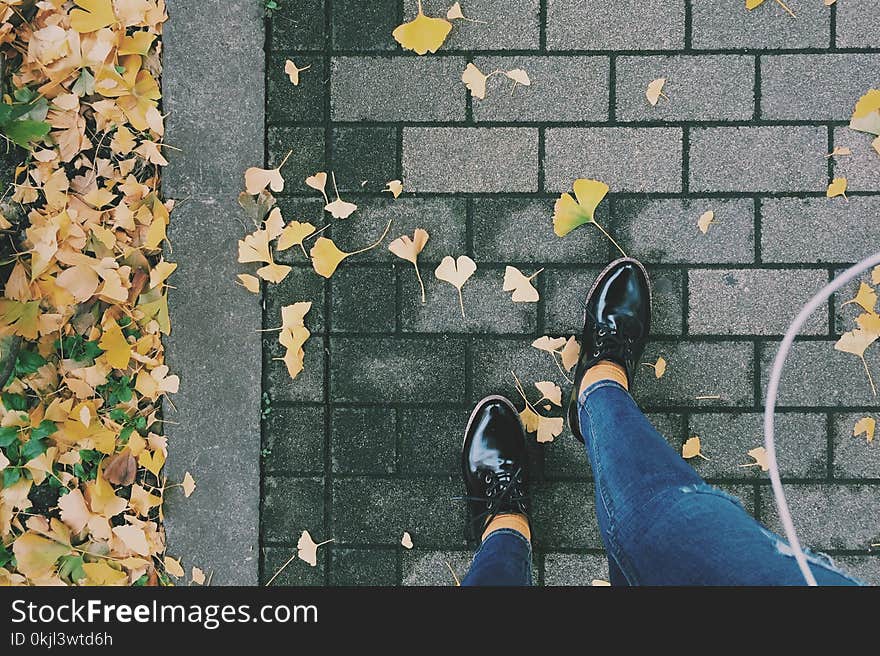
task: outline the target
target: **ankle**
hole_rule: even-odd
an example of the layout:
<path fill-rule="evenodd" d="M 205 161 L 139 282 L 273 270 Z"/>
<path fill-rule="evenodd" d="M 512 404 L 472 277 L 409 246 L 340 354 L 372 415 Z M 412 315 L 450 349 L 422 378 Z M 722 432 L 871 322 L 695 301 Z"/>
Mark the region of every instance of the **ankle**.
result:
<path fill-rule="evenodd" d="M 530 526 L 526 515 L 518 513 L 511 513 L 507 514 L 500 514 L 493 518 L 486 526 L 481 537 L 481 541 L 484 541 L 491 533 L 500 529 L 511 529 L 523 535 L 527 540 L 531 540 Z"/>
<path fill-rule="evenodd" d="M 603 380 L 613 380 L 628 390 L 628 381 L 626 371 L 622 366 L 615 362 L 608 360 L 601 360 L 586 371 L 581 381 L 578 394 L 579 395 L 588 387 L 594 383 Z"/>

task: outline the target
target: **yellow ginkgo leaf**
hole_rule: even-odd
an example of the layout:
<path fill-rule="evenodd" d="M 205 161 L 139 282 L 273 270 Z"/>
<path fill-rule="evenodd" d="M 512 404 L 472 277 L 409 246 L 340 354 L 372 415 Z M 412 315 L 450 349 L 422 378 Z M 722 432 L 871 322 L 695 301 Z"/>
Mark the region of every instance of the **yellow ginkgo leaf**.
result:
<path fill-rule="evenodd" d="M 580 353 L 580 346 L 574 336 L 572 336 L 566 341 L 565 345 L 560 352 L 560 357 L 563 367 L 566 371 L 570 371 L 577 363 Z"/>
<path fill-rule="evenodd" d="M 856 104 L 849 126 L 852 129 L 877 135 L 880 135 L 880 89 L 870 89 Z"/>
<path fill-rule="evenodd" d="M 331 175 L 336 195 L 336 200 L 330 203 L 326 203 L 324 210 L 330 212 L 333 217 L 339 219 L 347 219 L 357 208 L 356 204 L 344 201 L 340 198 L 337 186 L 334 171 Z"/>
<path fill-rule="evenodd" d="M 838 196 L 843 196 L 846 200 L 847 180 L 845 177 L 837 177 L 829 185 L 826 191 L 826 197 L 831 198 Z"/>
<path fill-rule="evenodd" d="M 662 91 L 666 81 L 666 78 L 658 78 L 648 84 L 645 94 L 647 99 L 651 106 L 656 106 L 660 97 L 662 97 L 668 100 L 668 96 Z"/>
<path fill-rule="evenodd" d="M 857 421 L 853 429 L 853 436 L 864 435 L 868 443 L 873 442 L 876 426 L 876 420 L 871 417 L 863 417 Z"/>
<path fill-rule="evenodd" d="M 658 357 L 656 363 L 642 363 L 646 366 L 653 368 L 655 374 L 655 378 L 659 379 L 665 374 L 667 366 L 667 361 L 662 357 Z"/>
<path fill-rule="evenodd" d="M 188 471 L 187 471 L 181 484 L 181 486 L 184 492 L 184 497 L 189 498 L 192 494 L 196 487 L 196 483 L 194 479 Z"/>
<path fill-rule="evenodd" d="M 586 223 L 592 223 L 626 256 L 623 250 L 611 236 L 595 220 L 595 210 L 607 194 L 610 188 L 604 183 L 596 180 L 586 179 L 577 179 L 573 185 L 576 201 L 569 193 L 563 193 L 555 203 L 553 222 L 555 234 L 560 237 L 564 237 L 576 228 Z"/>
<path fill-rule="evenodd" d="M 349 253 L 340 250 L 331 239 L 323 237 L 318 238 L 309 253 L 311 257 L 314 270 L 323 277 L 330 278 L 343 260 L 351 256 L 368 251 L 378 246 L 385 237 L 392 224 L 391 219 L 382 234 L 376 242 L 364 248 Z"/>
<path fill-rule="evenodd" d="M 389 244 L 388 250 L 399 257 L 410 262 L 414 265 L 421 291 L 422 303 L 426 303 L 425 290 L 424 285 L 418 267 L 417 258 L 424 248 L 429 238 L 428 232 L 420 228 L 415 230 L 412 239 L 407 235 L 403 235 Z"/>
<path fill-rule="evenodd" d="M 564 427 L 564 419 L 561 417 L 554 418 L 537 415 L 539 419 L 538 423 L 536 441 L 542 443 L 552 442 L 562 431 Z"/>
<path fill-rule="evenodd" d="M 556 338 L 551 338 L 548 336 L 543 336 L 534 340 L 531 344 L 531 346 L 539 350 L 550 352 L 556 352 L 566 346 L 566 340 L 564 337 Z"/>
<path fill-rule="evenodd" d="M 297 544 L 298 553 L 298 557 L 306 562 L 314 568 L 317 563 L 317 549 L 322 545 L 335 541 L 331 539 L 319 543 L 315 543 L 307 530 L 304 530 Z"/>
<path fill-rule="evenodd" d="M 73 30 L 79 33 L 88 33 L 96 31 L 114 24 L 117 20 L 110 0 L 75 0 L 75 4 L 83 9 L 73 9 L 70 13 L 70 25 Z"/>
<path fill-rule="evenodd" d="M 98 346 L 105 351 L 104 356 L 110 366 L 116 369 L 123 369 L 127 368 L 131 355 L 131 347 L 124 336 L 120 327 L 116 321 L 110 321 L 104 331 Z"/>
<path fill-rule="evenodd" d="M 412 549 L 414 545 L 411 537 L 410 533 L 405 531 L 401 539 L 401 544 L 404 548 L 408 549 Z"/>
<path fill-rule="evenodd" d="M 868 312 L 874 313 L 877 301 L 877 294 L 871 286 L 863 282 L 860 284 L 858 292 L 854 298 L 842 303 L 843 306 L 854 303 L 858 305 Z"/>
<path fill-rule="evenodd" d="M 243 263 L 255 262 L 270 263 L 273 261 L 269 248 L 269 235 L 267 230 L 263 229 L 259 229 L 238 242 L 238 262 Z"/>
<path fill-rule="evenodd" d="M 179 560 L 166 555 L 163 559 L 164 566 L 167 573 L 175 577 L 184 577 L 185 574 Z"/>
<path fill-rule="evenodd" d="M 482 73 L 473 63 L 469 63 L 466 68 L 461 77 L 461 81 L 465 83 L 472 96 L 481 100 L 485 98 L 488 76 Z"/>
<path fill-rule="evenodd" d="M 292 269 L 292 267 L 285 265 L 272 262 L 257 270 L 257 275 L 268 282 L 277 284 L 284 280 Z"/>
<path fill-rule="evenodd" d="M 264 169 L 257 167 L 250 167 L 245 172 L 245 188 L 247 193 L 251 195 L 256 195 L 263 191 L 268 186 L 275 192 L 283 191 L 284 187 L 284 179 L 279 170 L 284 166 L 292 151 L 287 154 L 278 167 L 271 169 Z"/>
<path fill-rule="evenodd" d="M 871 143 L 872 146 L 879 156 L 880 154 L 880 136 L 877 136 Z"/>
<path fill-rule="evenodd" d="M 503 291 L 512 291 L 512 302 L 537 302 L 539 299 L 539 294 L 537 290 L 531 282 L 543 269 L 539 270 L 530 276 L 525 276 L 518 268 L 511 266 L 506 266 L 503 284 Z"/>
<path fill-rule="evenodd" d="M 699 457 L 708 460 L 701 452 L 701 442 L 699 436 L 692 436 L 682 445 L 682 457 L 686 459 L 690 459 L 695 457 Z"/>
<path fill-rule="evenodd" d="M 399 197 L 403 190 L 403 185 L 401 180 L 391 180 L 386 183 L 386 187 L 382 192 L 387 192 L 392 194 L 395 199 Z"/>
<path fill-rule="evenodd" d="M 755 462 L 746 464 L 738 465 L 741 467 L 750 467 L 759 466 L 763 472 L 769 470 L 768 456 L 764 447 L 757 447 L 748 451 L 747 454 L 754 459 Z"/>
<path fill-rule="evenodd" d="M 307 257 L 303 244 L 303 240 L 315 232 L 315 227 L 310 223 L 301 223 L 296 221 L 292 221 L 284 227 L 278 239 L 275 250 L 282 251 L 286 250 L 295 245 L 299 245 Z"/>
<path fill-rule="evenodd" d="M 832 151 L 832 152 L 826 155 L 826 158 L 841 156 L 851 156 L 852 152 L 851 148 L 847 147 L 840 146 L 836 146 Z"/>
<path fill-rule="evenodd" d="M 766 0 L 745 0 L 746 7 L 748 10 L 752 10 L 762 5 Z M 776 0 L 777 4 L 779 4 L 791 17 L 796 17 L 793 11 L 781 0 Z"/>
<path fill-rule="evenodd" d="M 867 348 L 880 337 L 876 334 L 860 328 L 844 333 L 835 344 L 834 348 L 839 351 L 849 353 L 857 356 L 861 360 L 869 381 L 874 396 L 876 396 L 876 388 L 865 358 L 864 353 Z"/>
<path fill-rule="evenodd" d="M 541 381 L 534 383 L 534 385 L 542 395 L 541 399 L 538 402 L 545 399 L 554 405 L 561 407 L 561 396 L 562 392 L 560 387 L 551 381 Z"/>
<path fill-rule="evenodd" d="M 529 433 L 532 433 L 537 431 L 540 421 L 540 417 L 528 404 L 520 414 L 520 418 L 525 430 Z"/>
<path fill-rule="evenodd" d="M 403 48 L 414 51 L 421 56 L 429 52 L 434 53 L 442 46 L 452 28 L 452 23 L 444 19 L 424 16 L 421 0 L 417 0 L 418 6 L 418 14 L 416 18 L 399 26 L 392 31 L 392 36 Z"/>
<path fill-rule="evenodd" d="M 238 274 L 237 277 L 242 285 L 249 291 L 255 294 L 260 294 L 260 282 L 258 278 L 249 274 Z"/>
<path fill-rule="evenodd" d="M 504 75 L 514 82 L 514 87 L 518 84 L 524 86 L 531 86 L 531 80 L 526 71 L 520 68 L 515 68 L 504 73 Z"/>
<path fill-rule="evenodd" d="M 329 204 L 329 199 L 326 193 L 326 184 L 328 177 L 326 172 L 322 171 L 310 176 L 305 179 L 305 184 L 310 187 L 321 192 L 325 200 L 325 204 Z"/>
<path fill-rule="evenodd" d="M 284 70 L 293 85 L 298 86 L 300 79 L 299 74 L 311 68 L 312 66 L 308 65 L 302 68 L 297 67 L 295 63 L 288 58 L 285 62 L 285 66 Z"/>
<path fill-rule="evenodd" d="M 462 317 L 465 317 L 462 292 L 462 288 L 465 283 L 473 274 L 477 268 L 476 263 L 468 256 L 462 255 L 456 259 L 450 256 L 445 256 L 435 270 L 435 276 L 440 280 L 447 282 L 455 287 L 458 292 Z"/>
<path fill-rule="evenodd" d="M 706 234 L 708 231 L 709 227 L 714 221 L 714 211 L 710 210 L 703 213 L 699 218 L 697 224 L 699 229 L 701 233 Z"/>

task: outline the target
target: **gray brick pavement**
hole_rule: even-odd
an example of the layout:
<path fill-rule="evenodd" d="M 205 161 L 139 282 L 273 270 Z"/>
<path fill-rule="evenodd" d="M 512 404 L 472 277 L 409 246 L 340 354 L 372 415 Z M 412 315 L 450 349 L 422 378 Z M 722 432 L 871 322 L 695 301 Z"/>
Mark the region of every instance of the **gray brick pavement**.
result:
<path fill-rule="evenodd" d="M 642 366 L 634 396 L 675 450 L 691 435 L 700 434 L 708 461 L 690 461 L 699 473 L 742 500 L 747 510 L 776 526 L 766 473 L 739 466 L 762 440 L 761 403 L 778 337 L 802 302 L 840 267 L 877 250 L 880 169 L 868 135 L 844 127 L 854 103 L 871 85 L 879 50 L 875 0 L 836 4 L 792 1 L 797 20 L 770 1 L 750 13 L 740 1 L 470 0 L 463 11 L 486 24 L 458 21 L 440 53 L 420 58 L 402 51 L 389 35 L 401 15 L 412 16 L 414 3 L 333 1 L 327 16 L 321 0 L 307 0 L 293 11 L 288 3 L 268 21 L 266 164 L 275 166 L 292 149 L 279 199 L 285 218 L 325 224 L 321 201 L 301 180 L 313 171 L 334 169 L 344 198 L 360 209 L 325 232 L 346 252 L 366 246 L 394 219 L 388 240 L 424 227 L 431 237 L 419 260 L 430 302 L 422 307 L 412 266 L 381 247 L 349 259 L 328 282 L 314 276 L 301 252 L 291 249 L 278 258 L 297 266 L 282 286 L 266 286 L 264 328 L 276 327 L 280 305 L 307 298 L 316 302 L 306 324 L 316 333 L 306 346 L 306 370 L 293 382 L 286 374 L 275 334 L 264 333 L 262 574 L 264 582 L 290 557 L 301 529 L 338 542 L 322 548 L 316 569 L 295 560 L 277 581 L 289 585 L 452 585 L 446 562 L 463 578 L 473 554 L 464 539 L 463 507 L 449 500 L 460 492 L 458 451 L 471 404 L 487 393 L 504 393 L 519 403 L 510 372 L 514 370 L 526 386 L 543 379 L 568 387 L 549 355 L 529 346 L 535 336 L 579 333 L 582 296 L 596 272 L 618 253 L 597 230 L 587 225 L 560 240 L 552 232 L 553 201 L 579 177 L 597 177 L 612 187 L 596 216 L 628 252 L 647 263 L 655 285 L 654 341 L 643 360 L 667 359 L 668 371 L 660 380 Z M 780 401 L 779 459 L 804 542 L 818 548 L 847 551 L 840 563 L 871 582 L 880 582 L 880 562 L 872 551 L 880 469 L 877 445 L 851 435 L 857 418 L 879 416 L 859 359 L 833 350 L 835 332 L 850 329 L 855 310 L 839 307 L 843 294 L 811 320 L 787 363 Z M 591 473 L 582 447 L 566 430 L 553 443 L 529 447 L 535 483 L 535 578 L 546 585 L 585 584 L 608 575 L 593 510 Z M 469 60 L 484 69 L 524 67 L 533 83 L 510 92 L 509 79 L 493 76 L 485 101 L 469 98 L 459 76 Z M 462 321 L 454 288 L 433 278 L 433 269 L 444 255 L 472 255 L 480 268 L 463 289 L 468 318 Z M 505 264 L 537 275 L 540 303 L 514 305 L 500 289 Z M 647 83 L 665 76 L 668 99 L 651 108 L 644 96 Z M 849 200 L 823 197 L 831 174 L 849 178 Z M 298 88 L 285 81 L 283 61 L 313 64 Z M 405 194 L 396 200 L 381 192 L 387 180 L 402 178 Z M 425 0 L 428 14 L 444 14 L 449 2 Z M 825 159 L 832 146 L 849 146 L 853 156 Z M 700 214 L 716 213 L 706 235 L 696 227 Z M 413 551 L 398 546 L 404 529 L 413 535 Z M 880 381 L 876 355 L 869 351 L 869 366 Z"/>

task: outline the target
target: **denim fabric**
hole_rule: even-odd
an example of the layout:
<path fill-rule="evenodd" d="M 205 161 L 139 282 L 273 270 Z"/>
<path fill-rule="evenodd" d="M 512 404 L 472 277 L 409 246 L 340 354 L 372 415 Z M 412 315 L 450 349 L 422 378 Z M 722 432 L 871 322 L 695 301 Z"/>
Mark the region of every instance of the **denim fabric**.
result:
<path fill-rule="evenodd" d="M 601 533 L 608 555 L 612 582 L 621 585 L 805 585 L 789 544 L 754 520 L 734 497 L 706 484 L 654 428 L 625 389 L 614 381 L 602 380 L 588 387 L 579 397 L 579 418 L 595 480 L 596 510 Z M 855 585 L 859 582 L 838 570 L 827 556 L 810 553 L 807 558 L 819 585 Z"/>
<path fill-rule="evenodd" d="M 489 534 L 476 553 L 470 570 L 461 583 L 462 586 L 528 586 L 532 585 L 531 566 L 531 543 L 520 533 L 511 529 L 503 528 Z"/>
<path fill-rule="evenodd" d="M 598 523 L 608 555 L 611 585 L 732 585 L 755 586 L 806 584 L 788 543 L 753 519 L 735 498 L 705 483 L 653 427 L 627 391 L 615 381 L 603 380 L 589 386 L 578 399 L 581 430 L 593 472 Z M 464 585 L 528 585 L 530 581 L 530 546 L 520 534 L 504 530 L 491 534 L 478 551 Z M 819 585 L 857 585 L 861 584 L 838 569 L 826 555 L 807 552 L 807 559 Z"/>

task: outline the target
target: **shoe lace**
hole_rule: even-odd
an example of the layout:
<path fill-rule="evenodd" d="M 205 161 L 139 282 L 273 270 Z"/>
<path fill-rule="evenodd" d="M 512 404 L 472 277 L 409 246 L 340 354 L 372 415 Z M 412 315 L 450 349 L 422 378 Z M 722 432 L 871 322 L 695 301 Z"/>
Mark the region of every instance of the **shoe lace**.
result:
<path fill-rule="evenodd" d="M 504 470 L 498 472 L 484 471 L 484 481 L 487 485 L 485 496 L 472 496 L 452 497 L 456 500 L 486 502 L 486 510 L 472 518 L 472 522 L 477 526 L 485 526 L 498 515 L 507 512 L 525 513 L 528 496 L 523 489 L 523 472 L 521 466 L 514 471 Z"/>
<path fill-rule="evenodd" d="M 627 358 L 633 357 L 634 339 L 626 334 L 622 334 L 618 328 L 606 323 L 599 322 L 596 317 L 587 306 L 585 311 L 592 321 L 595 327 L 595 345 L 594 356 L 598 357 L 603 352 L 609 352 L 621 353 Z M 639 321 L 634 316 L 632 321 Z"/>

